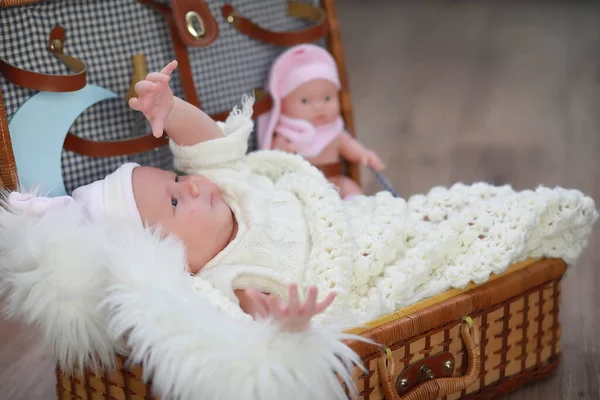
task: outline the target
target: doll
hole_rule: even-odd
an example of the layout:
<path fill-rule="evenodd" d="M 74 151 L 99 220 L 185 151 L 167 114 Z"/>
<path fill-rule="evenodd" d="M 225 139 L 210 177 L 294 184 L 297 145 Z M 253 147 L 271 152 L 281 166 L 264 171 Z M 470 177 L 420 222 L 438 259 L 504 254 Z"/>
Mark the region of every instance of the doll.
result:
<path fill-rule="evenodd" d="M 305 159 L 325 172 L 333 166 L 339 165 L 340 157 L 355 163 L 360 163 L 377 171 L 382 171 L 385 167 L 376 153 L 366 148 L 347 132 L 340 112 L 339 95 L 341 85 L 335 61 L 327 51 L 317 45 L 303 44 L 291 48 L 278 57 L 271 68 L 267 88 L 273 100 L 273 109 L 257 118 L 258 149 L 277 149 L 302 155 Z M 348 198 L 362 193 L 361 188 L 351 179 L 343 175 L 341 171 L 335 171 L 327 177 L 339 190 L 342 198 Z"/>

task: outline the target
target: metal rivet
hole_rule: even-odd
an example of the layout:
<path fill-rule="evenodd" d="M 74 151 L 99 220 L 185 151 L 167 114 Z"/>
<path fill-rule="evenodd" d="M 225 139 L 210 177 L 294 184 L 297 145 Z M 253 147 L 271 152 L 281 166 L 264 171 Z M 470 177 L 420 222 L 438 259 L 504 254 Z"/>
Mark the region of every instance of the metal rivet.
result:
<path fill-rule="evenodd" d="M 453 363 L 452 360 L 447 360 L 444 364 L 444 369 L 446 372 L 450 372 L 451 371 L 453 367 Z"/>
<path fill-rule="evenodd" d="M 229 15 L 228 17 L 227 15 L 227 22 L 231 24 L 233 24 L 235 20 L 234 16 L 233 15 Z"/>
<path fill-rule="evenodd" d="M 62 51 L 63 45 L 62 41 L 59 39 L 53 39 L 50 45 L 50 49 L 53 51 L 60 52 Z"/>
<path fill-rule="evenodd" d="M 401 379 L 400 383 L 400 387 L 404 389 L 406 389 L 408 387 L 409 383 L 407 379 L 406 378 L 402 378 L 404 379 Z"/>
<path fill-rule="evenodd" d="M 199 14 L 193 11 L 186 12 L 185 18 L 188 32 L 197 39 L 201 38 L 205 35 L 206 31 L 203 19 L 199 15 Z"/>

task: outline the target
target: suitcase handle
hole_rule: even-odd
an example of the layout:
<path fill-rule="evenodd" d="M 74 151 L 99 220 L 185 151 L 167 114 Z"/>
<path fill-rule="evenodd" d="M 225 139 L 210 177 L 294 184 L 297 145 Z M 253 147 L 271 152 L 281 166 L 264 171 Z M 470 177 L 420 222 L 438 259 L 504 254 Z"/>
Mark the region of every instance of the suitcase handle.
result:
<path fill-rule="evenodd" d="M 378 363 L 378 367 L 381 378 L 382 389 L 386 400 L 431 400 L 440 398 L 463 390 L 470 386 L 479 377 L 481 365 L 480 352 L 480 335 L 479 330 L 470 318 L 466 317 L 461 327 L 461 335 L 467 351 L 468 361 L 468 367 L 467 372 L 464 376 L 460 377 L 433 379 L 425 382 L 401 398 L 394 389 L 394 385 L 392 381 L 393 369 L 394 369 L 393 362 L 387 355 L 379 358 Z"/>
<path fill-rule="evenodd" d="M 261 27 L 242 15 L 230 4 L 225 4 L 222 8 L 222 15 L 228 23 L 247 36 L 265 43 L 280 46 L 295 46 L 303 43 L 314 42 L 318 40 L 324 36 L 326 32 L 326 14 L 324 10 L 308 3 L 304 3 L 291 0 L 288 3 L 288 15 L 315 21 L 315 25 L 307 29 L 289 32 L 283 32 L 267 30 Z"/>

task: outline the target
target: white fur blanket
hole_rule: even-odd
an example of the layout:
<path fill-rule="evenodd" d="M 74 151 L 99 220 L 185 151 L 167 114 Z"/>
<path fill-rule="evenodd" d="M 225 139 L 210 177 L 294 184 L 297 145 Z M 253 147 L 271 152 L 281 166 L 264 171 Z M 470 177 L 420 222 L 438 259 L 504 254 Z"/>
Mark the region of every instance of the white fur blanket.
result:
<path fill-rule="evenodd" d="M 184 248 L 176 240 L 160 240 L 157 234 L 121 223 L 83 224 L 81 210 L 75 206 L 50 210 L 42 218 L 31 218 L 21 212 L 11 213 L 0 208 L 0 296 L 5 296 L 8 315 L 40 329 L 63 369 L 67 371 L 84 366 L 113 368 L 115 351 L 130 350 L 130 360 L 144 365 L 145 379 L 152 378 L 154 389 L 165 399 L 261 399 L 286 398 L 290 392 L 303 399 L 346 399 L 338 375 L 356 395 L 350 373 L 361 360 L 342 340 L 358 337 L 342 333 L 342 328 L 315 326 L 305 333 L 282 333 L 269 321 L 240 320 L 218 310 L 192 287 L 191 279 L 185 271 Z"/>
<path fill-rule="evenodd" d="M 114 353 L 129 350 L 131 362 L 143 363 L 146 377 L 152 379 L 154 389 L 165 398 L 251 399 L 284 398 L 291 393 L 302 399 L 346 398 L 337 376 L 346 381 L 352 394 L 356 394 L 350 373 L 361 360 L 342 340 L 359 337 L 343 334 L 343 325 L 316 324 L 306 333 L 282 333 L 269 321 L 254 321 L 219 311 L 213 304 L 219 293 L 206 282 L 199 283 L 185 272 L 185 252 L 180 242 L 172 239 L 160 240 L 158 235 L 114 220 L 92 225 L 83 223 L 82 211 L 76 204 L 49 210 L 43 217 L 32 217 L 21 211 L 0 208 L 0 296 L 6 296 L 8 314 L 40 328 L 64 370 L 97 365 L 110 369 L 114 361 Z M 409 224 L 413 230 L 405 243 L 423 243 L 421 265 L 451 265 L 443 261 L 456 252 L 454 243 L 467 247 L 480 232 L 457 227 L 458 222 L 484 229 L 486 235 L 506 247 L 492 247 L 484 240 L 481 248 L 470 246 L 472 256 L 491 260 L 470 260 L 471 270 L 448 268 L 436 276 L 429 266 L 429 278 L 422 276 L 421 285 L 405 293 L 409 279 L 390 283 L 391 287 L 401 288 L 406 300 L 432 295 L 463 279 L 485 281 L 491 272 L 500 272 L 517 258 L 550 256 L 563 258 L 570 264 L 574 263 L 584 248 L 598 215 L 593 200 L 577 191 L 541 188 L 518 196 L 500 196 L 501 202 L 478 203 L 481 207 L 461 207 L 471 212 L 457 214 L 462 218 L 445 218 L 456 203 L 437 200 L 458 199 L 473 203 L 473 194 L 459 198 L 437 188 L 426 196 L 415 196 L 408 201 L 413 223 Z M 493 197 L 509 189 L 495 188 L 492 192 L 475 193 L 477 198 Z M 466 220 L 466 215 L 476 219 L 487 215 L 475 225 Z M 486 266 L 485 271 L 475 269 L 478 264 Z M 494 223 L 494 215 L 503 223 Z"/>

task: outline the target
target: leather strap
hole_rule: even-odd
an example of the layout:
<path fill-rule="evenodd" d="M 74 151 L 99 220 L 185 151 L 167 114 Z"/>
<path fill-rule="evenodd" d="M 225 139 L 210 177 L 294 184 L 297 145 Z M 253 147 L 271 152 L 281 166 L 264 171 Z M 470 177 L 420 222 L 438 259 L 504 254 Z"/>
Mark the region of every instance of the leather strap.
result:
<path fill-rule="evenodd" d="M 49 52 L 63 62 L 75 74 L 69 75 L 63 75 L 45 74 L 19 68 L 0 58 L 0 74 L 4 75 L 6 79 L 16 85 L 33 90 L 51 92 L 69 92 L 81 89 L 86 85 L 87 75 L 87 65 L 82 61 L 74 57 L 64 54 L 65 32 L 64 28 L 60 26 L 56 26 L 50 33 L 49 42 Z"/>
<path fill-rule="evenodd" d="M 219 28 L 217 23 L 209 8 L 204 0 L 171 0 L 175 22 L 179 32 L 180 39 L 185 45 L 193 47 L 206 47 L 212 44 L 217 38 L 219 34 Z"/>
<path fill-rule="evenodd" d="M 229 24 L 236 28 L 240 32 L 256 40 L 269 44 L 280 46 L 290 46 L 317 41 L 325 35 L 327 30 L 326 18 L 326 14 L 324 10 L 307 3 L 298 2 L 290 0 L 288 3 L 288 15 L 315 21 L 315 25 L 307 29 L 289 32 L 282 32 L 272 31 L 262 28 L 240 14 L 231 4 L 227 4 L 222 7 L 222 14 Z"/>
<path fill-rule="evenodd" d="M 43 0 L 3 0 L 0 4 L 0 9 L 5 8 L 19 6 L 36 3 L 41 1 Z"/>
<path fill-rule="evenodd" d="M 344 175 L 344 169 L 343 164 L 340 160 L 340 162 L 321 165 L 317 166 L 317 167 L 325 176 L 329 178 L 330 177 Z"/>
<path fill-rule="evenodd" d="M 95 141 L 82 138 L 70 132 L 66 136 L 64 144 L 64 149 L 89 157 L 108 157 L 128 155 L 149 151 L 167 145 L 168 142 L 167 135 L 157 139 L 151 134 L 140 136 L 135 138 L 111 141 Z M 255 92 L 256 100 L 254 106 L 253 119 L 259 115 L 270 110 L 272 106 L 272 98 L 264 91 L 257 89 Z M 231 111 L 226 111 L 210 116 L 217 121 L 225 121 Z"/>
<path fill-rule="evenodd" d="M 188 54 L 185 45 L 182 41 L 178 31 L 172 10 L 165 4 L 159 3 L 152 0 L 137 0 L 141 3 L 150 7 L 162 15 L 167 22 L 170 30 L 171 37 L 176 59 L 178 63 L 178 67 L 185 96 L 187 102 L 201 109 L 201 105 L 196 90 Z"/>
<path fill-rule="evenodd" d="M 64 149 L 83 155 L 90 157 L 100 157 L 98 158 L 117 156 L 130 155 L 155 149 L 164 146 L 168 144 L 168 140 L 165 135 L 158 139 L 151 134 L 141 136 L 136 138 L 110 141 L 94 141 L 82 138 L 70 132 L 65 137 Z"/>

